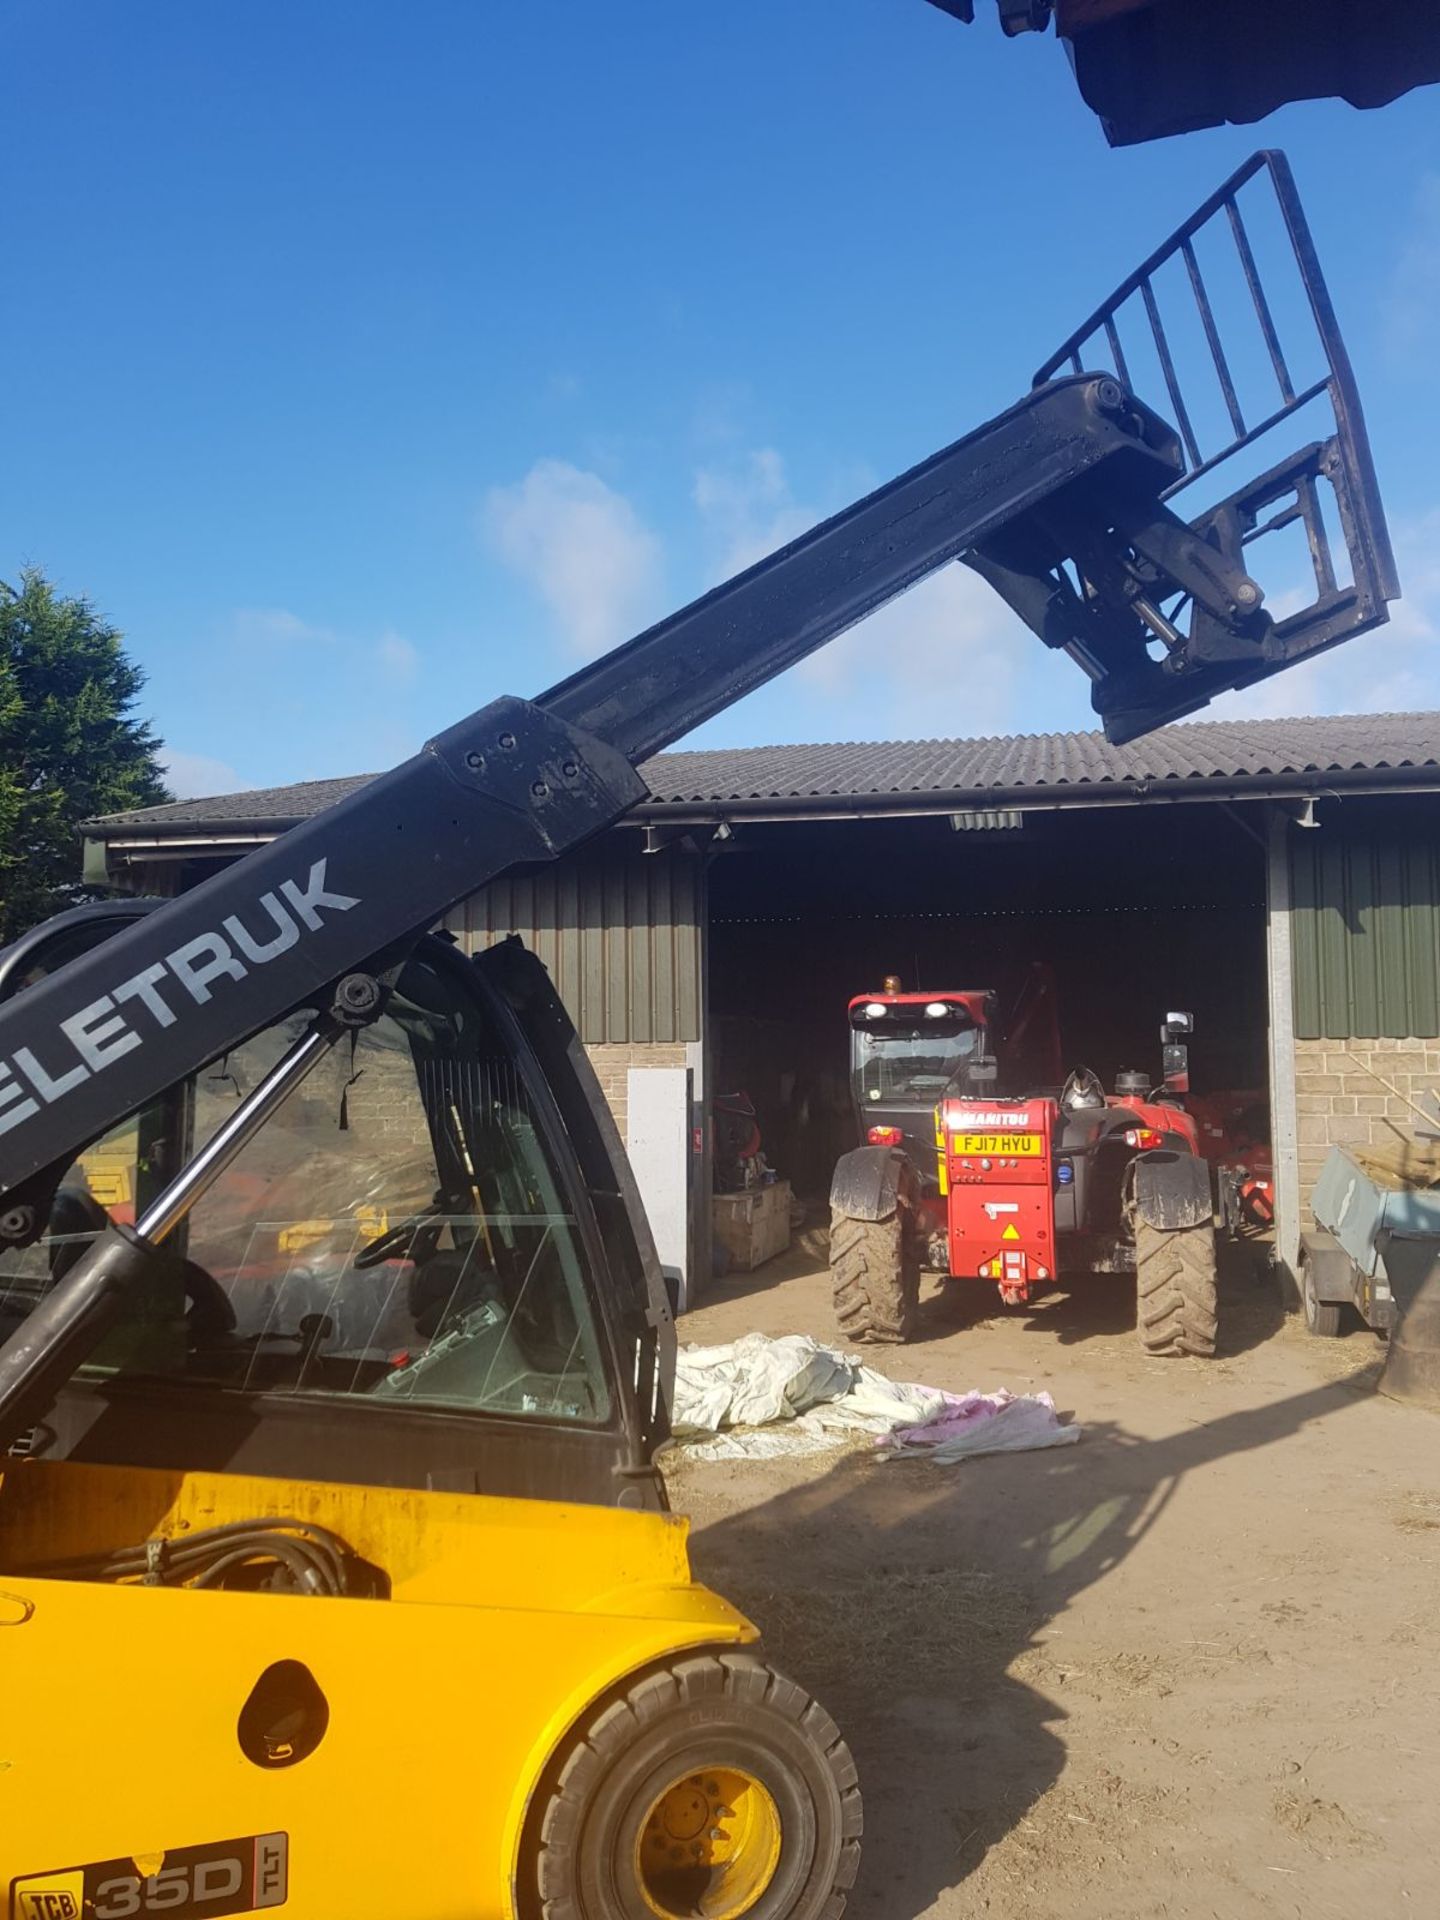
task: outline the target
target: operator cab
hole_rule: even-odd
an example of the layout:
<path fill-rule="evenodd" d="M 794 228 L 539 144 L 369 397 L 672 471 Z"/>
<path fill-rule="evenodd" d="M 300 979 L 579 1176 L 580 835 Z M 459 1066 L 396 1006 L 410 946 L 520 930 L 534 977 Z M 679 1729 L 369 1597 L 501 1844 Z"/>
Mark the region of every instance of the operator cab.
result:
<path fill-rule="evenodd" d="M 934 1165 L 935 1109 L 945 1097 L 983 1097 L 993 1090 L 997 1069 L 988 1043 L 995 996 L 989 991 L 903 992 L 895 976 L 888 976 L 881 992 L 858 995 L 849 1004 L 851 1092 L 862 1143 L 903 1149 L 918 1169 Z"/>
<path fill-rule="evenodd" d="M 593 1084 L 571 1095 L 547 1052 L 580 1051 L 542 967 L 513 941 L 469 961 L 447 940 L 421 939 L 388 988 L 381 1010 L 333 1046 L 220 1168 L 172 1231 L 118 1324 L 75 1371 L 26 1443 L 29 1453 L 115 1464 L 195 1465 L 271 1475 L 660 1505 L 663 1497 L 647 1461 L 661 1430 L 670 1332 L 634 1249 L 634 1220 L 605 1135 L 610 1121 Z M 179 1167 L 209 1153 L 230 1118 L 315 1029 L 315 1010 L 300 1007 L 129 1116 L 54 1176 L 43 1232 L 0 1251 L 0 1341 L 16 1331 L 114 1219 L 133 1226 Z M 63 935 L 92 945 L 142 909 L 127 914 L 82 912 Z M 35 974 L 25 967 L 0 986 L 19 991 Z"/>

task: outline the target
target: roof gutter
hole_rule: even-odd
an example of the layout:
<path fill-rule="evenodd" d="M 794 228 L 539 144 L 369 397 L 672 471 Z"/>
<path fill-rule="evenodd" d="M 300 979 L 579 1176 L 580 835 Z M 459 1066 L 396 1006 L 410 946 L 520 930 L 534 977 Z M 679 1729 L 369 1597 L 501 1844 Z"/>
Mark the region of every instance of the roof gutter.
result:
<path fill-rule="evenodd" d="M 232 835 L 141 838 L 118 838 L 107 841 L 102 838 L 87 837 L 87 843 L 106 847 L 110 850 L 141 854 L 158 859 L 183 859 L 196 853 L 203 854 L 222 852 L 244 853 L 271 842 L 287 829 L 278 829 L 269 833 L 239 836 Z"/>
<path fill-rule="evenodd" d="M 178 841 L 203 845 L 238 843 L 249 845 L 268 844 L 281 834 L 314 815 L 297 815 L 283 818 L 228 819 L 211 823 L 200 820 L 187 820 L 170 826 L 157 822 L 140 831 L 129 830 L 125 824 L 98 819 L 83 824 L 81 830 L 85 836 L 111 845 L 157 846 Z"/>

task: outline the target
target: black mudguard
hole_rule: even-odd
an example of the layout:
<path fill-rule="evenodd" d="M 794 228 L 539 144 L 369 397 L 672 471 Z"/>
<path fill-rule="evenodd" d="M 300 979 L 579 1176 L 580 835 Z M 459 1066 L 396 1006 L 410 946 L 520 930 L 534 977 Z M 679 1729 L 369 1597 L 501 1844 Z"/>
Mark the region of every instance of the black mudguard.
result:
<path fill-rule="evenodd" d="M 1131 1165 L 1128 1184 L 1130 1202 L 1136 1214 L 1151 1226 L 1168 1231 L 1186 1229 L 1213 1222 L 1213 1204 L 1208 1163 L 1193 1154 L 1160 1149 L 1142 1154 Z"/>
<path fill-rule="evenodd" d="M 904 1153 L 892 1148 L 866 1146 L 847 1153 L 838 1162 L 833 1176 L 830 1200 L 832 1214 L 876 1222 L 888 1218 L 898 1209 L 900 1185 L 909 1166 Z"/>

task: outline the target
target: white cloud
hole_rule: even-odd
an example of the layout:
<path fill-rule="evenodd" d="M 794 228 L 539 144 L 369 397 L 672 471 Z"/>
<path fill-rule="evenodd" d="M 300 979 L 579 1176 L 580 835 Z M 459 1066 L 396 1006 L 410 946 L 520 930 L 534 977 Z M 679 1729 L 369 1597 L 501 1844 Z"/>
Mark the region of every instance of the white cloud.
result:
<path fill-rule="evenodd" d="M 483 510 L 483 529 L 500 558 L 537 591 L 548 606 L 569 651 L 583 658 L 596 657 L 664 612 L 662 546 L 628 499 L 596 475 L 558 459 L 538 460 L 519 483 L 489 490 Z"/>
<path fill-rule="evenodd" d="M 794 501 L 782 456 L 771 447 L 752 450 L 728 466 L 697 471 L 691 494 L 714 551 L 718 580 L 731 577 L 797 537 L 821 519 L 820 512 Z"/>
<path fill-rule="evenodd" d="M 1422 176 L 1415 192 L 1409 237 L 1395 266 L 1385 307 L 1385 342 L 1394 359 L 1408 362 L 1429 354 L 1440 340 L 1440 174 L 1428 173 Z"/>
<path fill-rule="evenodd" d="M 241 790 L 245 784 L 234 768 L 217 758 L 166 748 L 160 758 L 167 784 L 177 799 L 208 797 Z"/>

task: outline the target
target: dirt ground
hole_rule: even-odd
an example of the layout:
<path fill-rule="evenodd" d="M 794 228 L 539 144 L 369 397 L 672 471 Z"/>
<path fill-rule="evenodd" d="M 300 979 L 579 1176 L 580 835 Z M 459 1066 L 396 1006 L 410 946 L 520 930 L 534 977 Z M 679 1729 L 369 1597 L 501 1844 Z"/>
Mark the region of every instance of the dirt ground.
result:
<path fill-rule="evenodd" d="M 865 1798 L 865 1855 L 849 1912 L 859 1920 L 915 1920 L 919 1915 L 1084 1920 L 1433 1915 L 1440 1910 L 1440 1682 L 1440 1419 L 1375 1393 L 1381 1347 L 1364 1329 L 1324 1342 L 1282 1312 L 1277 1284 L 1241 1250 L 1224 1279 L 1221 1355 L 1209 1363 L 1149 1360 L 1137 1347 L 1127 1285 L 1107 1279 L 1008 1313 L 987 1288 L 926 1285 L 919 1340 L 877 1353 L 884 1372 L 948 1388 L 1046 1389 L 1085 1430 L 1079 1446 L 952 1465 L 877 1461 L 867 1449 L 767 1463 L 685 1463 L 671 1470 L 674 1504 L 691 1515 L 696 1572 L 745 1608 L 763 1629 L 770 1656 L 818 1694 L 842 1725 L 859 1763 Z M 689 1344 L 726 1340 L 753 1329 L 833 1337 L 826 1276 L 814 1255 L 798 1250 L 755 1274 L 717 1282 L 680 1330 Z"/>

